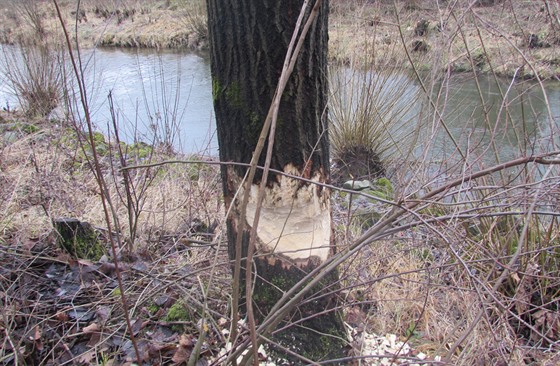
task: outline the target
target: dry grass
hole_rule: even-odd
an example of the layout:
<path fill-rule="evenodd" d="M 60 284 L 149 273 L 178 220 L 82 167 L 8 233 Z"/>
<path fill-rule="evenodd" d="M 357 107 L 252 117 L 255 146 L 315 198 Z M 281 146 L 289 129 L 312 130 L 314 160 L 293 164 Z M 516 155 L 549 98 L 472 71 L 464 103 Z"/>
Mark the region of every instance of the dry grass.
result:
<path fill-rule="evenodd" d="M 13 127 L 3 134 L 0 147 L 0 191 L 2 195 L 0 205 L 0 289 L 3 301 L 1 363 L 51 364 L 56 358 L 61 362 L 96 364 L 118 357 L 132 357 L 130 347 L 121 343 L 124 338 L 122 310 L 114 279 L 115 271 L 113 263 L 103 260 L 99 263 L 77 262 L 56 246 L 51 220 L 62 217 L 73 217 L 90 223 L 97 228 L 102 239 L 107 237 L 97 184 L 76 141 L 73 130 L 42 120 L 31 120 L 20 114 L 1 113 L 2 123 Z M 147 360 L 169 360 L 174 356 L 177 331 L 168 331 L 176 326 L 186 332 L 196 332 L 196 324 L 204 307 L 215 325 L 222 318 L 228 318 L 226 293 L 229 289 L 229 269 L 225 245 L 220 238 L 222 216 L 218 172 L 214 166 L 199 165 L 174 165 L 134 170 L 131 175 L 133 184 L 139 185 L 148 173 L 155 176 L 153 183 L 142 193 L 144 197 L 134 252 L 119 259 L 132 318 L 137 325 L 144 324 L 136 337 Z M 127 210 L 122 199 L 122 176 L 111 167 L 111 157 L 107 154 L 101 158 L 110 188 L 110 196 L 121 226 L 116 228 L 121 236 L 123 248 L 128 234 Z M 189 314 L 189 319 L 169 319 L 168 314 L 179 301 Z M 207 344 L 222 344 L 220 329 L 215 328 L 216 332 L 209 336 Z M 75 316 L 82 311 L 89 313 L 86 323 Z M 16 134 L 17 139 L 3 140 L 11 134 Z M 96 352 L 88 352 L 83 348 L 87 344 Z M 168 157 L 155 153 L 154 160 Z M 205 284 L 212 288 L 200 288 Z"/>
<path fill-rule="evenodd" d="M 42 120 L 29 121 L 23 115 L 7 115 L 5 119 L 20 122 L 23 126 L 32 125 L 37 132 L 26 134 L 24 126 L 19 129 L 15 125 L 13 132 L 23 134 L 18 140 L 3 147 L 2 152 L 3 180 L 3 190 L 7 195 L 1 204 L 1 219 L 3 230 L 18 233 L 22 231 L 45 232 L 50 231 L 50 219 L 60 217 L 79 217 L 97 226 L 103 226 L 104 221 L 97 186 L 89 169 L 86 157 L 80 148 L 71 129 Z M 150 228 L 156 228 L 161 231 L 176 233 L 186 230 L 194 219 L 209 226 L 215 221 L 220 222 L 218 214 L 220 206 L 218 176 L 216 168 L 198 165 L 174 166 L 133 170 L 131 176 L 133 183 L 137 185 L 148 177 L 154 177 L 154 182 L 145 189 L 141 231 L 149 236 Z M 117 229 L 125 232 L 126 219 L 126 209 L 122 200 L 121 174 L 111 165 L 109 151 L 106 151 L 103 160 L 111 190 L 110 194 L 124 226 Z M 166 159 L 166 155 L 156 155 L 152 159 Z M 130 146 L 129 155 L 134 157 L 134 147 Z M 137 158 L 136 163 L 143 162 L 141 158 Z M 36 211 L 40 215 L 31 215 Z"/>
<path fill-rule="evenodd" d="M 542 79 L 556 78 L 560 75 L 557 19 L 559 10 L 556 5 L 548 1 L 550 11 L 546 11 L 541 1 L 500 1 L 494 6 L 474 6 L 472 1 L 458 1 L 442 2 L 419 0 L 411 7 L 409 1 L 333 1 L 330 37 L 331 58 L 345 64 L 356 55 L 366 60 L 373 49 L 376 53 L 375 60 L 391 59 L 393 64 L 408 63 L 405 46 L 416 68 L 439 73 L 443 71 L 462 72 L 473 70 L 486 72 L 491 71 L 503 76 L 516 75 L 532 79 L 537 73 Z M 413 52 L 414 43 L 418 41 L 425 42 L 428 48 L 427 52 Z M 417 30 L 422 21 L 426 22 L 426 33 L 420 36 Z M 531 34 L 539 40 L 538 47 L 530 47 Z M 404 38 L 399 34 L 399 27 Z"/>
<path fill-rule="evenodd" d="M 152 48 L 182 48 L 199 50 L 206 47 L 206 41 L 198 28 L 184 25 L 191 19 L 199 19 L 200 7 L 191 8 L 189 3 L 184 3 L 180 1 L 115 1 L 94 0 L 82 2 L 81 7 L 78 11 L 72 1 L 61 5 L 66 22 L 72 30 L 77 23 L 78 37 L 83 48 L 102 46 Z M 30 23 L 25 21 L 14 4 L 6 4 L 6 11 L 1 14 L 0 40 L 4 43 L 14 43 L 18 40 L 28 38 L 33 34 L 34 30 Z M 60 25 L 51 2 L 39 3 L 39 10 L 42 16 L 45 33 L 48 37 L 60 33 Z"/>
<path fill-rule="evenodd" d="M 478 242 L 467 250 L 464 245 L 465 233 L 461 223 L 449 222 L 435 232 L 425 227 L 405 231 L 393 238 L 375 242 L 363 250 L 340 270 L 345 295 L 345 308 L 350 320 L 360 319 L 357 323 L 358 328 L 376 334 L 397 334 L 402 341 L 407 340 L 417 352 L 422 352 L 433 358 L 437 356 L 445 357 L 454 343 L 459 341 L 459 346 L 451 355 L 451 365 L 483 365 L 552 365 L 559 360 L 552 349 L 525 338 L 523 327 L 516 328 L 514 319 L 517 312 L 514 305 L 505 309 L 492 299 L 498 297 L 504 303 L 524 303 L 526 311 L 534 313 L 541 308 L 537 302 L 532 302 L 528 293 L 523 294 L 522 286 L 516 288 L 515 295 L 487 289 L 494 281 L 488 279 L 493 271 L 492 260 L 498 252 L 489 253 L 486 243 Z M 558 339 L 557 320 L 551 320 L 541 331 L 549 334 L 553 339 Z M 558 266 L 552 266 L 550 276 L 558 280 Z M 438 232 L 444 235 L 440 240 L 433 234 Z M 350 230 L 349 242 L 353 241 L 354 236 Z M 347 235 L 346 231 L 339 234 L 339 239 Z M 531 250 L 526 257 L 535 257 Z M 536 322 L 538 328 L 545 324 Z M 558 305 L 558 296 L 553 300 Z M 531 339 L 538 339 L 535 333 Z M 540 246 L 539 252 L 546 250 Z M 476 251 L 486 251 L 482 255 Z M 338 230 L 346 229 L 341 225 Z M 483 318 L 478 319 L 479 312 Z"/>

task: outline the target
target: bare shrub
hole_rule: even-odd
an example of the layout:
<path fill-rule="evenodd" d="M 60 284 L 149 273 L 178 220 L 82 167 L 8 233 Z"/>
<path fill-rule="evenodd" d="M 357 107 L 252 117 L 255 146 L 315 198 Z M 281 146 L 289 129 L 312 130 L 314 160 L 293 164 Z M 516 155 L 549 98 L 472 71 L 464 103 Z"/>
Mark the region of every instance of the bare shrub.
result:
<path fill-rule="evenodd" d="M 31 116 L 46 116 L 58 106 L 62 94 L 64 79 L 64 58 L 56 36 L 48 32 L 45 23 L 44 9 L 34 0 L 26 0 L 14 6 L 24 27 L 28 27 L 32 30 L 29 36 L 21 36 L 14 46 L 2 46 L 2 66 L 5 71 L 5 77 L 12 92 L 17 98 L 21 107 Z"/>
<path fill-rule="evenodd" d="M 48 45 L 37 45 L 33 46 L 19 45 L 17 46 L 3 46 L 3 67 L 6 71 L 5 76 L 12 91 L 27 114 L 31 116 L 46 116 L 54 109 L 58 106 L 62 93 L 63 75 L 63 64 L 62 54 L 52 50 Z"/>
<path fill-rule="evenodd" d="M 189 29 L 191 33 L 195 34 L 199 42 L 207 41 L 208 35 L 208 23 L 206 11 L 206 0 L 183 0 L 183 6 L 185 14 L 185 18 L 184 22 L 185 26 Z"/>
<path fill-rule="evenodd" d="M 33 33 L 37 38 L 37 40 L 43 40 L 47 36 L 47 32 L 44 20 L 45 16 L 42 10 L 39 6 L 39 1 L 35 0 L 24 0 L 19 2 L 16 8 L 22 19 L 25 24 L 31 27 Z"/>

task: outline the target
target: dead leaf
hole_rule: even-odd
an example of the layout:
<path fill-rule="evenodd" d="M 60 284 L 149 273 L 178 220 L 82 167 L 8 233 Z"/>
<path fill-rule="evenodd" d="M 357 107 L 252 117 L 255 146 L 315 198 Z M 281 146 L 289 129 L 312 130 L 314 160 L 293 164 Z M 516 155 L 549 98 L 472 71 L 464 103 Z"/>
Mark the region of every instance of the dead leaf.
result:
<path fill-rule="evenodd" d="M 91 364 L 94 359 L 95 359 L 97 350 L 95 349 L 90 349 L 77 357 L 76 360 L 78 364 Z"/>
<path fill-rule="evenodd" d="M 154 303 L 158 306 L 161 307 L 165 305 L 169 300 L 170 296 L 169 296 L 166 294 L 162 294 L 154 299 Z"/>
<path fill-rule="evenodd" d="M 83 328 L 83 332 L 86 334 L 96 333 L 99 332 L 100 328 L 98 324 L 96 323 L 91 323 L 91 324 Z"/>
<path fill-rule="evenodd" d="M 61 322 L 65 322 L 69 320 L 69 318 L 68 314 L 64 311 L 59 311 L 55 316 L 57 320 Z"/>
<path fill-rule="evenodd" d="M 92 266 L 93 264 L 90 260 L 78 258 L 77 263 L 83 266 L 89 267 L 87 266 Z"/>
<path fill-rule="evenodd" d="M 87 346 L 93 348 L 95 346 L 99 353 L 110 348 L 108 346 L 105 342 L 102 342 L 102 334 L 101 332 L 97 332 L 92 334 L 91 335 L 89 341 L 87 342 Z"/>
<path fill-rule="evenodd" d="M 168 311 L 164 308 L 159 308 L 153 316 L 157 319 L 159 319 L 163 317 L 167 312 Z"/>
<path fill-rule="evenodd" d="M 137 319 L 132 321 L 132 330 L 134 335 L 137 335 L 142 328 L 143 328 L 144 324 L 141 319 Z"/>
<path fill-rule="evenodd" d="M 34 330 L 33 335 L 29 336 L 29 340 L 34 341 L 41 339 L 42 333 L 38 326 L 36 326 Z"/>
<path fill-rule="evenodd" d="M 29 341 L 31 341 L 33 345 L 33 349 L 37 351 L 42 351 L 43 349 L 43 344 L 41 339 L 42 335 L 42 332 L 39 326 L 35 326 L 34 331 L 33 329 L 33 334 L 28 337 Z"/>
<path fill-rule="evenodd" d="M 154 331 L 151 335 L 151 339 L 153 342 L 164 343 L 172 343 L 175 345 L 176 341 L 177 343 L 178 334 L 165 327 L 158 327 L 155 332 Z"/>
<path fill-rule="evenodd" d="M 57 254 L 55 259 L 60 263 L 67 263 L 69 264 L 75 261 L 73 257 L 65 251 L 59 251 Z"/>
<path fill-rule="evenodd" d="M 183 347 L 178 347 L 175 353 L 172 358 L 172 362 L 176 363 L 174 364 L 179 364 L 186 363 L 189 359 L 192 352 L 192 349 L 188 349 Z"/>
<path fill-rule="evenodd" d="M 97 308 L 96 311 L 97 318 L 101 325 L 104 325 L 108 319 L 111 312 L 111 307 L 107 306 L 101 306 Z"/>
<path fill-rule="evenodd" d="M 98 269 L 100 272 L 110 277 L 114 276 L 116 269 L 115 264 L 112 262 L 105 262 L 101 264 L 101 265 Z M 126 263 L 122 262 L 118 262 L 119 269 L 122 273 L 123 272 L 127 271 L 130 267 L 130 265 Z"/>
<path fill-rule="evenodd" d="M 133 269 L 142 272 L 146 272 L 150 269 L 149 268 L 147 264 L 141 261 L 136 261 L 132 266 Z"/>
<path fill-rule="evenodd" d="M 167 355 L 169 356 L 174 352 L 175 352 L 177 348 L 175 344 L 167 343 L 153 343 L 153 342 L 148 345 L 148 354 L 153 358 L 158 358 L 163 355 Z"/>
<path fill-rule="evenodd" d="M 192 336 L 183 334 L 180 338 L 178 347 L 172 359 L 175 364 L 179 364 L 187 362 L 190 357 L 194 343 Z"/>
<path fill-rule="evenodd" d="M 184 347 L 193 347 L 194 345 L 194 341 L 192 337 L 193 336 L 182 334 L 180 337 L 179 342 L 179 346 Z"/>
<path fill-rule="evenodd" d="M 71 319 L 83 322 L 87 322 L 93 319 L 94 315 L 94 312 L 88 309 L 84 308 L 76 308 L 68 312 L 68 315 Z"/>
<path fill-rule="evenodd" d="M 137 341 L 137 346 L 139 353 L 139 355 L 136 354 L 136 350 L 132 343 L 129 339 L 124 339 L 121 346 L 121 350 L 125 356 L 125 361 L 134 362 L 137 364 L 139 363 L 141 364 L 149 359 L 148 342 L 144 340 Z M 137 355 L 142 359 L 138 360 Z"/>
<path fill-rule="evenodd" d="M 110 277 L 111 277 L 115 270 L 115 265 L 111 262 L 105 262 L 99 267 L 99 271 L 104 274 Z"/>

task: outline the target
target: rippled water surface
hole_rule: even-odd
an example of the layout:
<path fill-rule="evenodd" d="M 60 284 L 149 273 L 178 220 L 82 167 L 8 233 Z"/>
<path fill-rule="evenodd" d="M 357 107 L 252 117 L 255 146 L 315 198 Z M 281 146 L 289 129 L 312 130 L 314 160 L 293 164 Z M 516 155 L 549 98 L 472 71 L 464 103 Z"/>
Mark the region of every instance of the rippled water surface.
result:
<path fill-rule="evenodd" d="M 199 54 L 172 52 L 159 52 L 148 50 L 98 49 L 94 51 L 84 51 L 82 61 L 93 120 L 98 129 L 108 134 L 112 127 L 112 120 L 108 97 L 112 97 L 115 114 L 119 127 L 121 139 L 131 142 L 139 140 L 149 143 L 155 142 L 172 144 L 176 150 L 188 153 L 201 152 L 217 155 L 217 141 L 215 137 L 215 122 L 212 103 L 210 68 L 207 57 Z M 0 82 L 0 105 L 4 107 L 9 106 L 17 106 L 17 99 L 11 93 L 7 81 Z M 8 50 L 3 52 L 14 52 L 13 48 Z"/>
<path fill-rule="evenodd" d="M 216 155 L 218 151 L 212 102 L 212 92 L 209 59 L 200 54 L 146 50 L 98 49 L 84 52 L 83 62 L 93 118 L 98 129 L 110 135 L 111 127 L 111 115 L 108 100 L 110 94 L 113 101 L 121 138 L 129 142 L 139 140 L 149 143 L 166 143 L 185 153 L 201 152 Z M 519 154 L 520 141 L 528 145 L 523 148 L 526 152 L 535 142 L 558 141 L 560 118 L 560 82 L 551 82 L 544 84 L 546 95 L 538 84 L 531 82 L 518 82 L 512 85 L 506 81 L 496 82 L 492 77 L 479 77 L 477 81 L 471 76 L 459 75 L 448 78 L 444 84 L 426 85 L 433 96 L 433 102 L 440 112 L 441 120 L 429 109 L 423 109 L 419 115 L 423 119 L 422 138 L 434 141 L 433 158 L 451 153 L 455 147 L 450 134 L 464 151 L 480 151 L 484 154 L 492 155 L 490 148 L 498 149 L 502 159 L 509 159 Z M 0 107 L 17 105 L 17 100 L 11 93 L 6 78 L 0 81 Z M 390 79 L 394 83 L 405 82 L 417 91 L 420 87 L 418 83 L 401 76 Z M 14 52 L 14 48 L 3 46 L 3 53 Z M 3 61 L 0 65 L 0 77 L 5 74 L 1 68 L 7 65 Z M 416 150 L 422 152 L 423 144 Z"/>

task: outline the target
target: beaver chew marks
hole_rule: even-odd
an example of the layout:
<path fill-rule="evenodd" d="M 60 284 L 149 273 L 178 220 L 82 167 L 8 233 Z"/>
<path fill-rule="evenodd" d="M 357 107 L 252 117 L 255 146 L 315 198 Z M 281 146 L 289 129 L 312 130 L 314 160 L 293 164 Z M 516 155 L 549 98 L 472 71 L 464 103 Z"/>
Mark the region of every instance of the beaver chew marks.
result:
<path fill-rule="evenodd" d="M 329 254 L 331 231 L 330 202 L 327 190 L 315 184 L 303 183 L 298 180 L 282 176 L 278 184 L 274 184 L 272 188 L 267 187 L 257 231 L 258 242 L 257 247 L 261 254 L 269 253 L 280 254 L 292 259 L 307 260 L 314 256 L 322 262 L 326 260 Z M 256 205 L 259 189 L 258 185 L 252 184 L 246 219 L 248 224 L 252 225 L 255 217 Z M 284 166 L 284 172 L 294 175 L 300 175 L 296 168 L 291 165 Z M 316 182 L 321 182 L 318 174 L 310 179 Z"/>

